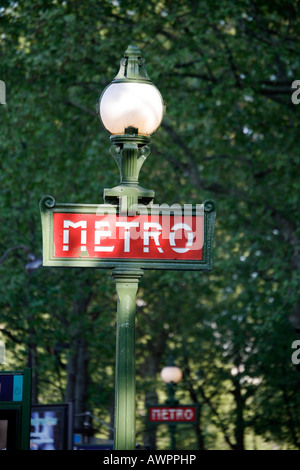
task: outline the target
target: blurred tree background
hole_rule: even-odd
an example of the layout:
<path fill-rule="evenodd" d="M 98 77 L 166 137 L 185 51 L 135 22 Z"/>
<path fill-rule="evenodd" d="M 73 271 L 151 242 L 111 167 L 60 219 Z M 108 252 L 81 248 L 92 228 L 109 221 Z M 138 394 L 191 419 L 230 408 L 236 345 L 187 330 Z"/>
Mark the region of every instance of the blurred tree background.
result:
<path fill-rule="evenodd" d="M 39 201 L 44 194 L 52 194 L 58 202 L 103 203 L 102 190 L 118 184 L 118 170 L 108 151 L 110 142 L 95 112 L 98 96 L 118 72 L 120 59 L 129 43 L 141 48 L 149 76 L 161 92 L 166 103 L 166 116 L 151 142 L 151 154 L 140 174 L 141 185 L 156 190 L 155 203 L 200 203 L 211 197 L 218 205 L 213 270 L 208 273 L 146 272 L 141 282 L 137 302 L 137 443 L 159 449 L 169 448 L 168 428 L 147 425 L 146 403 L 163 403 L 167 393 L 158 373 L 172 354 L 184 373 L 175 393 L 181 404 L 198 403 L 200 415 L 198 427 L 177 426 L 177 449 L 300 449 L 299 369 L 291 360 L 293 341 L 299 338 L 300 316 L 299 281 L 300 253 L 299 246 L 299 107 L 291 101 L 293 80 L 300 79 L 300 38 L 299 3 L 295 0 L 243 0 L 231 1 L 153 0 L 38 0 L 0 1 L 0 79 L 6 83 L 6 105 L 0 105 L 1 222 L 0 229 L 0 339 L 6 343 L 6 364 L 1 365 L 2 370 L 33 367 L 33 403 L 51 403 L 74 400 L 77 428 L 83 427 L 80 414 L 88 410 L 101 421 L 113 424 L 116 300 L 114 284 L 108 271 L 84 269 L 50 269 L 38 267 L 42 249 Z M 94 419 L 95 433 L 109 438 L 109 429 Z"/>

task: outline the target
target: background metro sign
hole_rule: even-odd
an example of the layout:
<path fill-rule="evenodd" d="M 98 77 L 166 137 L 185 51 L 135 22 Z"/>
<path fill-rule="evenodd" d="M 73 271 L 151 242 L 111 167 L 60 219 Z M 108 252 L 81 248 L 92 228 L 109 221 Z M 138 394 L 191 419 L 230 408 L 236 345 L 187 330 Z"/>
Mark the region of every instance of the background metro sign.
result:
<path fill-rule="evenodd" d="M 177 406 L 171 407 L 169 406 L 159 405 L 157 406 L 150 406 L 148 410 L 148 418 L 150 422 L 157 423 L 171 423 L 169 422 L 178 423 L 195 423 L 198 417 L 197 408 L 195 405 L 187 406 Z"/>
<path fill-rule="evenodd" d="M 86 214 L 54 213 L 53 225 L 54 257 L 77 258 L 87 257 L 88 258 L 131 259 L 202 260 L 203 256 L 203 216 L 153 215 L 121 216 L 114 214 Z"/>

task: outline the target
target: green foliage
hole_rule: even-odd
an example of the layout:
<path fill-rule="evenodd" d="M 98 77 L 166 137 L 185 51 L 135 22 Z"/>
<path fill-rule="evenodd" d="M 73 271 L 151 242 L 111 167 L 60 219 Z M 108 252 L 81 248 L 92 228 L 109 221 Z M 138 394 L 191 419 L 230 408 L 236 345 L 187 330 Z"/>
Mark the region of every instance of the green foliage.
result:
<path fill-rule="evenodd" d="M 7 344 L 9 366 L 17 368 L 30 365 L 35 371 L 35 398 L 43 402 L 61 401 L 69 396 L 71 358 L 79 361 L 79 345 L 85 344 L 86 389 L 82 406 L 108 422 L 113 398 L 116 300 L 113 283 L 107 271 L 40 269 L 33 272 L 25 271 L 28 253 L 41 257 L 41 231 L 38 204 L 44 194 L 52 194 L 59 202 L 102 203 L 102 190 L 118 184 L 118 171 L 108 152 L 109 140 L 96 115 L 95 104 L 103 89 L 117 73 L 121 56 L 129 43 L 138 44 L 145 58 L 148 74 L 160 90 L 167 105 L 167 112 L 161 127 L 151 140 L 151 154 L 140 174 L 141 185 L 156 190 L 156 203 L 200 203 L 211 197 L 218 205 L 213 270 L 209 273 L 146 272 L 141 282 L 137 307 L 137 375 L 138 409 L 145 410 L 143 401 L 157 393 L 160 401 L 165 399 L 158 374 L 172 350 L 185 375 L 177 391 L 181 403 L 195 401 L 200 405 L 201 419 L 197 431 L 179 429 L 178 446 L 210 449 L 215 448 L 234 449 L 253 448 L 253 435 L 258 447 L 299 448 L 299 371 L 291 362 L 291 344 L 297 338 L 294 328 L 299 326 L 299 172 L 300 152 L 297 140 L 299 129 L 299 107 L 291 102 L 291 83 L 299 78 L 299 14 L 297 1 L 163 1 L 109 0 L 98 2 L 67 0 L 63 2 L 44 0 L 13 2 L 7 0 L 0 7 L 0 79 L 6 83 L 6 105 L 0 105 L 1 204 L 1 253 L 11 250 L 1 265 L 0 308 L 1 337 Z M 142 411 L 138 416 L 138 437 L 140 442 L 147 426 Z M 77 362 L 77 372 L 84 372 Z"/>

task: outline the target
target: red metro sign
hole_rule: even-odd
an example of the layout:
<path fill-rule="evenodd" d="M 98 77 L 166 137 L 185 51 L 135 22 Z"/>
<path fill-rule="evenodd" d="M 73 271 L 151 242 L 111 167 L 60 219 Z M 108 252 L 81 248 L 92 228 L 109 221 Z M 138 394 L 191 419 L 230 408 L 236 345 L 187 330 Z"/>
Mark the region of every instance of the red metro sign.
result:
<path fill-rule="evenodd" d="M 183 206 L 169 207 L 165 205 L 146 208 L 135 215 L 119 215 L 113 205 L 92 205 L 56 204 L 54 199 L 45 195 L 40 204 L 42 219 L 43 241 L 43 265 L 49 266 L 114 267 L 123 263 L 137 264 L 141 269 L 187 269 L 191 270 L 210 269 L 211 260 L 210 251 L 212 244 L 214 220 L 209 223 L 214 214 L 214 210 L 205 210 L 205 204 L 198 205 L 194 208 Z"/>
<path fill-rule="evenodd" d="M 81 214 L 55 213 L 53 223 L 54 258 L 59 258 L 63 257 L 70 258 L 86 257 L 90 258 L 129 259 L 202 260 L 203 236 L 203 217 L 192 216 L 188 217 L 165 215 L 156 216 L 140 215 L 128 217 L 113 215 Z"/>
<path fill-rule="evenodd" d="M 148 406 L 148 418 L 150 422 L 155 423 L 196 423 L 198 416 L 196 405 L 173 406 L 175 407 L 160 405 L 155 406 Z"/>

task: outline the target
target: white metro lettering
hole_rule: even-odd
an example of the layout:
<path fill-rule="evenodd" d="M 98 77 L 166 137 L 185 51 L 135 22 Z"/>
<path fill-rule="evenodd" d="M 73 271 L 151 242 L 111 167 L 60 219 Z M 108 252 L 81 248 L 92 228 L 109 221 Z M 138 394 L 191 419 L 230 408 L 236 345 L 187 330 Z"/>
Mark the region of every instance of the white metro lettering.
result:
<path fill-rule="evenodd" d="M 106 227 L 110 228 L 110 225 L 108 221 L 96 221 L 95 224 L 95 245 L 94 250 L 97 252 L 112 252 L 114 248 L 114 246 L 100 246 L 100 240 L 102 236 L 104 238 L 111 237 L 112 233 L 111 230 L 103 230 L 102 228 Z"/>
<path fill-rule="evenodd" d="M 143 250 L 145 253 L 150 251 L 149 250 L 149 237 L 153 238 L 159 252 L 163 253 L 163 249 L 160 247 L 159 236 L 160 236 L 162 232 L 162 228 L 160 224 L 158 223 L 150 223 L 146 222 L 145 224 L 144 222 L 144 246 Z M 149 228 L 156 228 L 156 231 L 149 231 Z"/>
<path fill-rule="evenodd" d="M 93 219 L 88 216 L 84 220 L 72 219 L 68 214 L 67 219 L 62 218 L 60 224 L 60 229 L 56 244 L 57 256 L 63 256 L 63 251 L 67 257 L 78 256 L 78 250 L 82 252 L 82 256 L 93 256 L 93 253 L 110 253 L 110 258 L 114 255 L 119 256 L 123 254 L 129 254 L 136 257 L 144 254 L 149 257 L 160 256 L 170 259 L 177 254 L 185 254 L 192 250 L 200 250 L 202 246 L 198 246 L 195 240 L 202 239 L 201 231 L 202 227 L 201 222 L 194 232 L 192 227 L 199 222 L 188 223 L 169 223 L 170 221 L 159 220 L 159 221 L 142 217 L 131 220 L 120 220 L 117 218 L 109 215 L 102 218 Z"/>
<path fill-rule="evenodd" d="M 82 229 L 86 229 L 87 227 L 87 221 L 80 221 L 76 223 L 69 220 L 64 220 L 63 227 L 64 225 L 63 236 L 63 251 L 68 251 L 69 249 L 69 229 L 70 227 L 75 228 L 81 227 Z M 87 231 L 85 230 L 81 230 L 81 251 L 85 251 L 86 249 L 86 239 Z"/>
<path fill-rule="evenodd" d="M 137 222 L 129 222 L 123 221 L 125 222 L 116 222 L 116 226 L 119 227 L 124 227 L 125 231 L 124 236 L 124 252 L 129 252 L 130 250 L 130 228 L 135 227 L 139 227 L 139 223 Z"/>
<path fill-rule="evenodd" d="M 172 228 L 169 236 L 170 244 L 173 250 L 174 251 L 178 253 L 183 253 L 188 252 L 193 243 L 193 238 L 194 238 L 192 230 L 190 226 L 184 223 L 176 223 Z M 183 229 L 187 231 L 188 231 L 188 239 L 185 248 L 178 248 L 176 247 L 175 236 L 176 230 L 181 230 Z"/>

